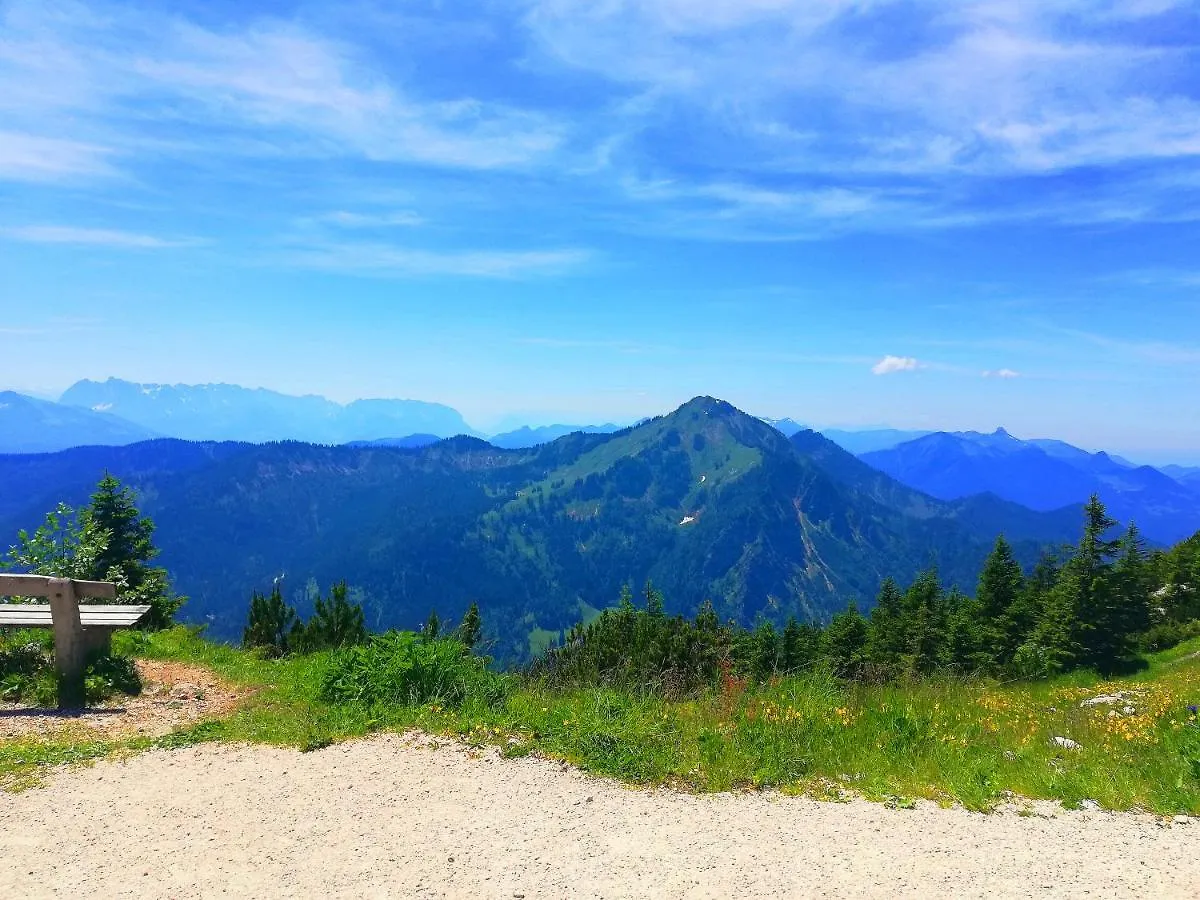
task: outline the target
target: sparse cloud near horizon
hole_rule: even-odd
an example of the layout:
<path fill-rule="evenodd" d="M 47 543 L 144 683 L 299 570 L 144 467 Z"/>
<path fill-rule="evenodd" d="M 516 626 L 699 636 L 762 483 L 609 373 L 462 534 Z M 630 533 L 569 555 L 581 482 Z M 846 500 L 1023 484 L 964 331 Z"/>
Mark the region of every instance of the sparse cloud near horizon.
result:
<path fill-rule="evenodd" d="M 887 355 L 872 366 L 871 372 L 876 375 L 886 375 L 898 373 L 915 371 L 923 366 L 916 358 Z"/>
<path fill-rule="evenodd" d="M 1021 373 L 1009 368 L 1003 368 L 995 370 L 985 370 L 980 374 L 985 378 L 1014 379 L 1020 377 Z"/>

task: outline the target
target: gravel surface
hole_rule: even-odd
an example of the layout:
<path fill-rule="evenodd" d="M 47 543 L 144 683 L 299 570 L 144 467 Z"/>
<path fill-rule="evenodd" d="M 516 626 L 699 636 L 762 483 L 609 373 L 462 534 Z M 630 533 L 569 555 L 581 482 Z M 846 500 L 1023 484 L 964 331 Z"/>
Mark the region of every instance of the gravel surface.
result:
<path fill-rule="evenodd" d="M 419 735 L 386 735 L 306 753 L 274 748 L 215 745 L 154 752 L 53 775 L 43 787 L 0 797 L 0 897 L 375 897 L 452 898 L 689 897 L 1196 897 L 1200 886 L 1200 822 L 1162 822 L 1149 816 L 1056 810 L 1043 804 L 1037 815 L 979 814 L 924 805 L 905 811 L 867 802 L 825 803 L 766 794 L 700 796 L 630 789 L 539 759 L 510 760 Z"/>

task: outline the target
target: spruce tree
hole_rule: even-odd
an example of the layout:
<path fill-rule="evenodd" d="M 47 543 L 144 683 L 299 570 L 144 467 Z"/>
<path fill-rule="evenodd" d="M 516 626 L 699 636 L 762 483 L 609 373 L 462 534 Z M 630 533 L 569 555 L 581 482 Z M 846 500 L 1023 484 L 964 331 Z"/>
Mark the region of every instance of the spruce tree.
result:
<path fill-rule="evenodd" d="M 1136 525 L 1131 523 L 1120 543 L 1119 554 L 1114 564 L 1111 589 L 1106 594 L 1110 605 L 1103 611 L 1102 626 L 1106 631 L 1105 651 L 1107 655 L 1100 663 L 1102 671 L 1118 671 L 1129 667 L 1137 658 L 1137 638 L 1150 627 L 1150 600 L 1151 588 L 1144 544 Z"/>
<path fill-rule="evenodd" d="M 846 678 L 857 678 L 862 674 L 866 658 L 866 648 L 869 630 L 867 621 L 858 610 L 856 605 L 852 602 L 845 611 L 834 616 L 828 627 L 823 631 L 822 652 L 834 674 Z"/>
<path fill-rule="evenodd" d="M 103 549 L 96 555 L 88 577 L 95 580 L 112 580 L 118 584 L 118 602 L 149 605 L 151 609 L 141 623 L 144 628 L 159 629 L 167 627 L 184 600 L 172 592 L 166 570 L 149 564 L 160 554 L 152 540 L 155 527 L 151 519 L 140 514 L 132 491 L 107 472 L 80 517 L 84 528 L 101 532 L 106 536 Z"/>
<path fill-rule="evenodd" d="M 431 611 L 422 631 L 423 637 L 427 640 L 434 640 L 438 638 L 440 633 L 440 620 L 435 609 Z"/>
<path fill-rule="evenodd" d="M 243 632 L 242 643 L 245 648 L 260 648 L 271 656 L 280 656 L 289 651 L 290 643 L 299 622 L 294 609 L 284 602 L 280 589 L 276 584 L 270 595 L 265 596 L 257 591 L 252 594 L 247 623 Z"/>
<path fill-rule="evenodd" d="M 347 584 L 343 581 L 333 585 L 328 598 L 317 597 L 314 614 L 303 630 L 302 648 L 306 653 L 324 649 L 334 649 L 364 643 L 367 634 L 364 622 L 364 615 L 361 605 L 349 603 Z"/>
<path fill-rule="evenodd" d="M 1124 656 L 1125 640 L 1119 629 L 1117 609 L 1120 605 L 1118 586 L 1114 578 L 1113 561 L 1121 541 L 1105 537 L 1118 522 L 1109 516 L 1098 496 L 1093 495 L 1085 508 L 1085 522 L 1084 533 L 1076 553 L 1065 567 L 1072 570 L 1070 582 L 1077 594 L 1077 641 L 1080 647 L 1082 664 L 1094 666 L 1102 672 L 1111 672 Z"/>
<path fill-rule="evenodd" d="M 481 619 L 477 603 L 472 602 L 468 608 L 458 631 L 458 638 L 468 650 L 473 650 L 480 641 L 482 634 Z"/>
<path fill-rule="evenodd" d="M 1002 534 L 997 539 L 980 575 L 976 594 L 980 664 L 989 671 L 996 671 L 1008 662 L 1022 638 L 1021 629 L 1029 627 L 1027 623 L 1014 621 L 1009 617 L 1019 612 L 1017 604 L 1024 587 L 1024 575 L 1006 540 Z"/>
<path fill-rule="evenodd" d="M 903 667 L 911 676 L 931 673 L 943 658 L 947 641 L 947 620 L 944 594 L 936 569 L 930 569 L 921 573 L 905 593 L 903 603 L 903 619 L 907 640 L 906 652 L 903 658 Z"/>
<path fill-rule="evenodd" d="M 908 639 L 904 616 L 904 596 L 893 579 L 887 577 L 881 585 L 875 607 L 871 612 L 867 653 L 871 665 L 884 675 L 891 677 L 899 672 L 903 658 L 908 648 Z"/>

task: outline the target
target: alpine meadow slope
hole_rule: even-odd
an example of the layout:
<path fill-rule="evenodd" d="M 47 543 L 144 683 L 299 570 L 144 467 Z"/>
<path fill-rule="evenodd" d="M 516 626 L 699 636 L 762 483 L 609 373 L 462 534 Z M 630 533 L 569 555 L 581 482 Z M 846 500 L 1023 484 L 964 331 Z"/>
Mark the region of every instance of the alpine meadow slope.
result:
<path fill-rule="evenodd" d="M 0 457 L 0 482 L 29 485 L 0 508 L 3 533 L 34 525 L 59 500 L 80 504 L 106 470 L 138 490 L 144 512 L 155 519 L 162 558 L 180 593 L 189 596 L 183 619 L 209 623 L 214 637 L 234 638 L 243 626 L 251 592 L 279 583 L 303 615 L 316 593 L 345 578 L 371 629 L 419 626 L 434 608 L 446 620 L 458 620 L 471 602 L 478 602 L 497 658 L 517 662 L 580 620 L 615 602 L 623 584 L 653 581 L 666 594 L 669 611 L 691 614 L 709 598 L 722 618 L 752 625 L 757 619 L 825 621 L 851 601 L 869 606 L 885 576 L 905 581 L 935 563 L 945 581 L 970 590 L 998 531 L 1009 531 L 1023 560 L 1031 564 L 1041 545 L 1076 539 L 1079 514 L 1038 514 L 990 497 L 945 503 L 900 485 L 813 432 L 800 432 L 790 441 L 769 425 L 719 400 L 700 396 L 672 413 L 612 434 L 574 433 L 534 449 L 506 450 L 463 436 L 420 448 L 323 446 L 290 442 L 257 445 L 168 441 L 38 456 Z"/>

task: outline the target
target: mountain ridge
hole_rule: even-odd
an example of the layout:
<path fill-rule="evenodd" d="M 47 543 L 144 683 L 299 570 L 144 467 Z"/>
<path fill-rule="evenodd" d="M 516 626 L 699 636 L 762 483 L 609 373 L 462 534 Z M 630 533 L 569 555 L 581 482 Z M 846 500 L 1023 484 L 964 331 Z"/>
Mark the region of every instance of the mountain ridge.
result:
<path fill-rule="evenodd" d="M 909 579 L 931 562 L 941 563 L 946 580 L 970 588 L 1007 510 L 986 505 L 967 513 L 893 483 L 821 437 L 824 456 L 788 440 L 777 429 L 715 398 L 699 397 L 670 413 L 611 434 L 574 433 L 533 449 L 503 449 L 464 435 L 419 448 L 325 446 L 295 442 L 262 444 L 165 442 L 22 457 L 0 457 L 0 483 L 28 483 L 21 509 L 0 503 L 0 528 L 30 527 L 59 499 L 80 504 L 105 469 L 130 482 L 157 523 L 163 562 L 191 600 L 183 613 L 226 638 L 239 634 L 250 590 L 266 590 L 282 572 L 290 579 L 289 598 L 302 609 L 312 588 L 345 578 L 364 604 L 371 627 L 418 626 L 433 606 L 446 618 L 456 617 L 474 600 L 503 638 L 500 654 L 513 661 L 528 657 L 532 633 L 561 632 L 589 610 L 613 604 L 622 584 L 652 580 L 666 591 L 671 611 L 690 612 L 711 598 L 721 616 L 750 624 L 758 618 L 827 620 L 851 598 L 868 607 L 883 576 Z M 1061 521 L 1025 511 L 1031 519 L 1017 551 L 1031 563 L 1040 545 L 1071 538 Z"/>

